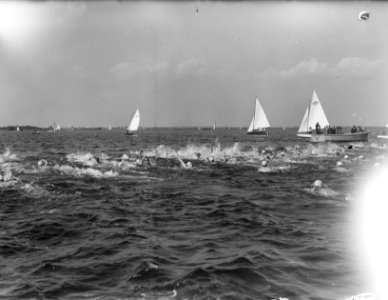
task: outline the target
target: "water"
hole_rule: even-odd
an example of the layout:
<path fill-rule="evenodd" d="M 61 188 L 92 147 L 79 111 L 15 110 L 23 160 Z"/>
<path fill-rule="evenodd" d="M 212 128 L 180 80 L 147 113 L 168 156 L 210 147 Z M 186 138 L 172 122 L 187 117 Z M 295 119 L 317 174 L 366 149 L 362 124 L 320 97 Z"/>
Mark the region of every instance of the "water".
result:
<path fill-rule="evenodd" d="M 123 130 L 65 130 L 55 133 L 46 132 L 36 135 L 29 131 L 18 132 L 0 131 L 0 163 L 5 181 L 0 184 L 0 299 L 280 299 L 341 299 L 370 290 L 364 270 L 359 264 L 355 243 L 356 237 L 354 208 L 359 188 L 378 167 L 387 161 L 388 155 L 384 142 L 371 137 L 369 143 L 347 144 L 313 144 L 297 141 L 294 129 L 273 129 L 270 137 L 247 136 L 244 130 L 226 128 L 215 131 L 192 129 L 143 129 L 137 137 L 125 136 Z M 141 158 L 141 152 L 157 161 L 155 166 L 145 161 L 139 167 L 135 160 Z M 192 161 L 193 169 L 182 169 L 176 155 L 184 161 Z M 322 180 L 323 188 L 316 192 L 311 185 L 317 179 Z M 268 166 L 261 165 L 266 158 Z"/>

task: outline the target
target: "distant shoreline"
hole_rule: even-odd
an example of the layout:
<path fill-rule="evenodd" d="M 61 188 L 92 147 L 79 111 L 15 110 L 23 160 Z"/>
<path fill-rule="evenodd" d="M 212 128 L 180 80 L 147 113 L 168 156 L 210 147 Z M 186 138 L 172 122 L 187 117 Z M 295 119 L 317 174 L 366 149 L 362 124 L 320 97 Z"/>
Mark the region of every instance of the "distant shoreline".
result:
<path fill-rule="evenodd" d="M 205 127 L 197 126 L 159 126 L 157 127 L 141 127 L 140 130 L 165 129 L 172 130 L 170 129 L 182 130 L 186 130 L 190 129 L 197 130 L 211 131 L 214 129 L 209 126 Z M 51 130 L 53 126 L 45 127 L 32 126 L 30 125 L 21 126 L 4 126 L 0 127 L 0 131 L 15 131 L 17 127 L 22 131 L 26 130 L 27 131 L 35 131 L 40 130 L 44 131 Z M 62 130 L 102 130 L 111 131 L 107 127 L 103 127 L 99 126 L 95 127 L 84 127 L 62 127 L 61 131 Z M 247 130 L 247 127 L 231 126 L 219 126 L 216 130 L 226 129 L 230 129 Z M 298 129 L 298 126 L 279 126 L 273 127 L 267 130 L 288 129 Z M 112 130 L 118 130 L 116 129 L 125 130 L 126 126 L 121 126 L 117 127 L 112 127 Z M 387 128 L 384 126 L 361 126 L 367 128 Z M 354 125 L 341 125 L 341 127 L 346 128 L 350 128 Z"/>

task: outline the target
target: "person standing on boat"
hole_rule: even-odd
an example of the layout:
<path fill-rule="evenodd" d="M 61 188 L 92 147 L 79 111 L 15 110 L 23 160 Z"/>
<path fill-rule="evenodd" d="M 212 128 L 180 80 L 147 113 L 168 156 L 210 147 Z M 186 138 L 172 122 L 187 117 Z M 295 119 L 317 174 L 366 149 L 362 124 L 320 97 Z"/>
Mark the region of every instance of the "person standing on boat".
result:
<path fill-rule="evenodd" d="M 321 133 L 321 127 L 318 121 L 316 124 L 316 133 L 319 134 Z"/>

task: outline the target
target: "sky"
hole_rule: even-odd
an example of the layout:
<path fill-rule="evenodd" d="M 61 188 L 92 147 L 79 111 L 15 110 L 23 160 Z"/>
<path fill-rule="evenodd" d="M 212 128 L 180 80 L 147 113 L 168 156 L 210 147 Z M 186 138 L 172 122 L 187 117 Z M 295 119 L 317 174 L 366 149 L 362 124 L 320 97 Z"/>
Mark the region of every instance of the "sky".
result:
<path fill-rule="evenodd" d="M 141 112 L 141 127 L 188 126 L 212 126 L 215 121 L 218 126 L 248 126 L 252 118 L 255 100 L 258 96 L 272 127 L 298 126 L 315 89 L 331 125 L 383 126 L 388 123 L 388 17 L 388 3 L 383 2 L 237 1 L 183 1 L 144 1 L 14 2 L 0 1 L 0 126 L 19 125 L 50 126 L 55 121 L 63 127 L 78 126 L 126 126 L 137 107 Z M 370 10 L 370 18 L 366 21 L 358 19 L 359 12 Z"/>

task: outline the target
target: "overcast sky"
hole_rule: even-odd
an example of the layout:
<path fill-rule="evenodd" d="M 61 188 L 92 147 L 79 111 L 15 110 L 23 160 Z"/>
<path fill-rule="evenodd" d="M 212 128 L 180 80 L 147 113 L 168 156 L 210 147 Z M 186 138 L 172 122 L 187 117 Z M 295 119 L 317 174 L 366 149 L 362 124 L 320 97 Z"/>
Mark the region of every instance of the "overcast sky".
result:
<path fill-rule="evenodd" d="M 134 110 L 139 107 L 141 114 L 141 126 L 211 126 L 216 121 L 219 126 L 248 126 L 252 117 L 255 98 L 259 98 L 272 126 L 298 126 L 315 88 L 330 123 L 334 125 L 350 125 L 354 124 L 384 126 L 388 121 L 388 3 L 380 2 L 229 2 L 145 2 L 6 2 L 0 4 L 0 125 L 28 125 L 49 126 L 55 121 L 64 126 L 126 126 Z M 370 20 L 360 21 L 357 15 L 364 10 L 370 10 Z"/>

